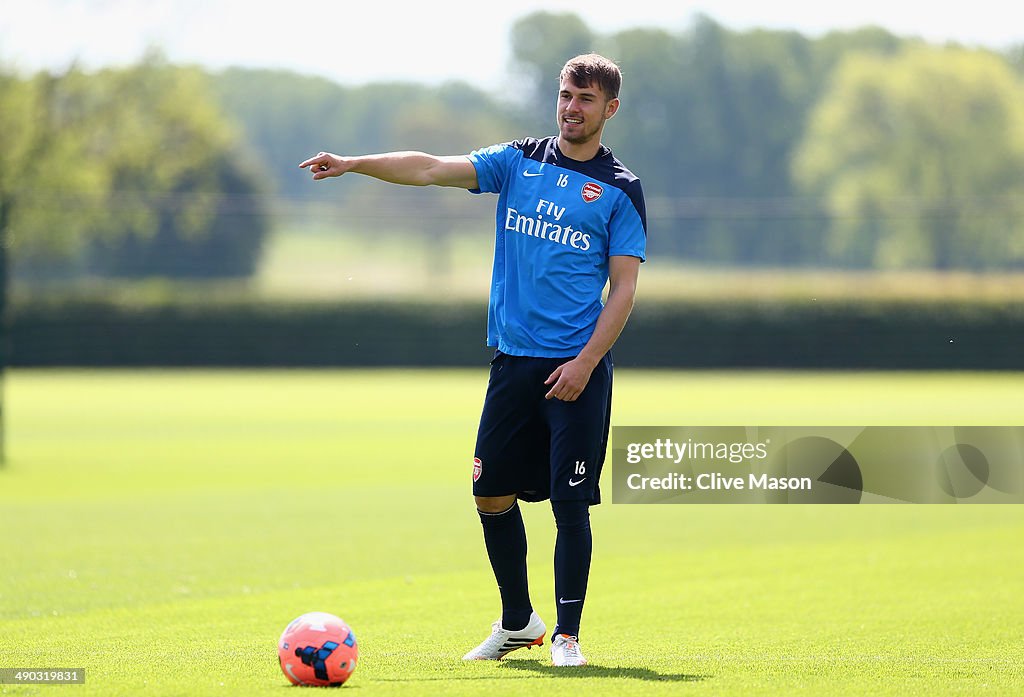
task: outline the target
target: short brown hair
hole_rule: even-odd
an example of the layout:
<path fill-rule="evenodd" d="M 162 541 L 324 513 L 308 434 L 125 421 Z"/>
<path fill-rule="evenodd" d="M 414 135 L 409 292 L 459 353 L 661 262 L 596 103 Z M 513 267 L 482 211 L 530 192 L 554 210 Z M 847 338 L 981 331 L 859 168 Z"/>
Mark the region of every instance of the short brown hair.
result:
<path fill-rule="evenodd" d="M 559 77 L 560 80 L 567 80 L 576 87 L 589 87 L 595 84 L 600 88 L 608 100 L 617 98 L 622 79 L 619 67 L 612 61 L 598 54 L 592 53 L 577 56 L 569 60 L 563 67 Z"/>

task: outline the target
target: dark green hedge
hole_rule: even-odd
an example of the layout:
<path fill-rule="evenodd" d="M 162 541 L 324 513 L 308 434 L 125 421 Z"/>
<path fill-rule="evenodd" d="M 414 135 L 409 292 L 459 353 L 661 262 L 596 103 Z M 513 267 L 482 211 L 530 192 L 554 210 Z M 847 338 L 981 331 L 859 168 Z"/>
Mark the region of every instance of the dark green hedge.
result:
<path fill-rule="evenodd" d="M 980 302 L 959 304 L 865 300 L 856 302 L 830 302 L 792 301 L 725 303 L 648 304 L 638 308 L 617 348 L 623 360 L 640 365 L 699 367 L 940 369 L 1024 369 L 1024 312 L 1021 307 Z"/>
<path fill-rule="evenodd" d="M 337 304 L 231 303 L 170 303 L 142 306 L 92 301 L 20 304 L 11 309 L 10 356 L 14 366 L 442 366 L 483 365 L 491 354 L 484 346 L 486 307 L 478 303 L 412 304 L 377 302 Z M 617 365 L 652 367 L 736 368 L 1024 369 L 1024 310 L 1018 304 L 869 301 L 819 303 L 806 301 L 736 302 L 645 302 L 637 307 L 614 352 Z"/>

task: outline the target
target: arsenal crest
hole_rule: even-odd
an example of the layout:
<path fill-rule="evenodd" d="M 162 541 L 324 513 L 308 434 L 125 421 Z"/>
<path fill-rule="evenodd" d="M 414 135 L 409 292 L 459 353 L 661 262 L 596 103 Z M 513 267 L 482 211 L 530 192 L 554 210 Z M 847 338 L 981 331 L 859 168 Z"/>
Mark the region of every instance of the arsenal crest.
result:
<path fill-rule="evenodd" d="M 587 203 L 591 203 L 599 199 L 603 192 L 603 187 L 594 182 L 587 182 L 583 187 L 581 192 L 583 200 Z"/>
<path fill-rule="evenodd" d="M 474 482 L 478 481 L 482 473 L 482 462 L 480 458 L 474 457 L 473 463 L 473 480 Z"/>

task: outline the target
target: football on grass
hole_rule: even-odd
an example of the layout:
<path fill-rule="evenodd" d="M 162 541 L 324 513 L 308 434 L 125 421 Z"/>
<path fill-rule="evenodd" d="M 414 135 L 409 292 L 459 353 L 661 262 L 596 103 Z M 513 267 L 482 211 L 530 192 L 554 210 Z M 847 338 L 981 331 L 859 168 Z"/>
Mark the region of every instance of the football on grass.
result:
<path fill-rule="evenodd" d="M 278 645 L 279 658 L 282 671 L 293 684 L 312 686 L 341 686 L 352 674 L 357 664 L 358 648 L 355 636 L 348 625 L 338 617 L 325 612 L 311 612 L 297 618 L 288 624 L 281 636 Z"/>

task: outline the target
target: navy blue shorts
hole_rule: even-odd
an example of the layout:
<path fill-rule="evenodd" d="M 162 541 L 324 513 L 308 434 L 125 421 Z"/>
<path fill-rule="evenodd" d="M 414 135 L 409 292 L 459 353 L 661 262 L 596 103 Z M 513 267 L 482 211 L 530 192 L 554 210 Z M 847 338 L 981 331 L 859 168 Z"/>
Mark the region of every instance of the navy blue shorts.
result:
<path fill-rule="evenodd" d="M 473 492 L 475 496 L 490 497 L 514 494 L 524 501 L 563 500 L 584 500 L 594 504 L 600 503 L 599 480 L 607 448 L 610 419 L 613 365 L 610 354 L 605 355 L 593 372 L 587 385 L 577 400 L 570 402 L 544 398 L 551 386 L 543 383 L 556 368 L 572 359 L 521 357 L 497 352 L 491 363 L 490 375 L 476 442 L 473 475 Z"/>

